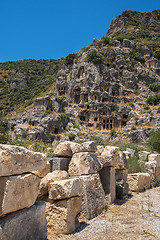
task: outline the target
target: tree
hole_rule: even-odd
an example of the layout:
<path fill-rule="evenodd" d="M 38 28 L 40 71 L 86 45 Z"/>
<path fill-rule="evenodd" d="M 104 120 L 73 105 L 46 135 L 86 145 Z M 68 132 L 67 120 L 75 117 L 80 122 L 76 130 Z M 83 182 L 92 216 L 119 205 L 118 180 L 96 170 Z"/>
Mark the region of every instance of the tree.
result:
<path fill-rule="evenodd" d="M 150 135 L 149 140 L 148 142 L 152 149 L 153 150 L 158 152 L 159 154 L 160 152 L 160 129 L 157 130 Z"/>

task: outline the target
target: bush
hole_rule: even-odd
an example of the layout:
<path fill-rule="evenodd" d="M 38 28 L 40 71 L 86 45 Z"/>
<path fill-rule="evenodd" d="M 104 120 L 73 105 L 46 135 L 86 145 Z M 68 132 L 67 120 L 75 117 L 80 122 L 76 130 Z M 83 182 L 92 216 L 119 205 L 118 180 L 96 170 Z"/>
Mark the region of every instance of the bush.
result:
<path fill-rule="evenodd" d="M 156 104 L 160 103 L 160 94 L 155 94 L 157 95 L 152 95 L 154 96 L 150 95 L 147 99 L 147 103 L 151 105 L 158 105 Z"/>
<path fill-rule="evenodd" d="M 104 141 L 101 137 L 97 136 L 94 136 L 90 138 L 90 141 L 96 141 L 97 143 L 97 145 L 103 145 L 104 147 Z"/>
<path fill-rule="evenodd" d="M 78 128 L 76 129 L 80 130 L 80 128 L 78 124 L 76 123 L 75 119 L 71 118 L 73 119 L 70 119 L 73 125 L 73 128 Z"/>
<path fill-rule="evenodd" d="M 142 170 L 140 165 L 139 160 L 138 154 L 135 154 L 135 156 L 131 157 L 127 160 L 127 165 L 128 173 L 132 173 L 141 172 Z"/>
<path fill-rule="evenodd" d="M 102 57 L 98 54 L 96 50 L 92 50 L 92 51 L 88 53 L 87 57 L 87 61 L 89 62 L 93 62 L 95 64 L 101 63 L 102 61 Z"/>
<path fill-rule="evenodd" d="M 54 98 L 56 99 L 55 100 L 60 103 L 64 101 L 66 98 L 65 96 L 58 96 Z"/>
<path fill-rule="evenodd" d="M 47 110 L 44 112 L 44 116 L 46 116 L 52 113 L 52 111 L 51 110 Z"/>
<path fill-rule="evenodd" d="M 160 113 L 160 106 L 157 110 L 157 113 Z"/>
<path fill-rule="evenodd" d="M 132 101 L 131 103 L 130 101 L 129 106 L 134 109 L 135 107 L 134 103 Z"/>
<path fill-rule="evenodd" d="M 153 150 L 158 152 L 159 154 L 160 152 L 160 129 L 156 130 L 155 132 L 151 133 L 151 134 L 149 138 L 148 143 L 152 149 Z"/>
<path fill-rule="evenodd" d="M 160 59 L 160 50 L 158 50 L 156 51 L 154 56 L 156 57 L 154 58 Z"/>
<path fill-rule="evenodd" d="M 75 138 L 75 134 L 69 133 L 68 136 L 70 141 L 73 141 Z"/>
<path fill-rule="evenodd" d="M 68 118 L 66 119 L 70 120 L 70 117 L 64 113 L 60 113 L 60 115 L 59 116 L 63 119 Z"/>
<path fill-rule="evenodd" d="M 112 41 L 109 37 L 105 36 L 104 36 L 101 38 L 102 40 L 105 44 L 110 44 L 108 45 L 113 46 L 113 42 Z"/>
<path fill-rule="evenodd" d="M 144 110 L 150 110 L 150 106 L 149 108 L 148 104 L 144 104 L 144 106 L 143 104 Z"/>
<path fill-rule="evenodd" d="M 156 83 L 153 83 L 149 85 L 149 87 L 152 91 L 157 92 L 158 92 L 160 88 L 160 84 Z"/>
<path fill-rule="evenodd" d="M 113 137 L 114 136 L 116 131 L 115 130 L 113 127 L 110 131 L 110 136 Z"/>
<path fill-rule="evenodd" d="M 134 94 L 138 95 L 140 93 L 139 89 L 134 89 Z"/>
<path fill-rule="evenodd" d="M 65 61 L 67 65 L 72 65 L 74 60 L 76 56 L 76 54 L 68 54 L 70 55 L 66 56 Z"/>
<path fill-rule="evenodd" d="M 145 59 L 141 56 L 142 55 L 134 50 L 130 50 L 130 51 L 129 55 L 132 60 L 133 58 L 138 61 L 142 63 L 145 63 Z"/>

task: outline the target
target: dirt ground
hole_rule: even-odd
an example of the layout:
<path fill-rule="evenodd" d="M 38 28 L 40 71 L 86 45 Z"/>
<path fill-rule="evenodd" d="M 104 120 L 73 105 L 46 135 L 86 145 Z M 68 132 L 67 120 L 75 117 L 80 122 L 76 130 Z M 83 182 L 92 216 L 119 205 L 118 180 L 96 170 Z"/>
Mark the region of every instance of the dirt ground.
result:
<path fill-rule="evenodd" d="M 141 193 L 132 193 L 132 195 L 124 201 L 119 201 L 109 206 L 108 210 L 104 212 L 96 218 L 93 219 L 87 222 L 81 222 L 80 226 L 75 233 L 67 235 L 52 236 L 49 240 L 83 240 L 81 239 L 90 240 L 126 240 L 144 240 L 160 239 L 160 187 L 156 187 L 158 188 L 153 188 Z"/>

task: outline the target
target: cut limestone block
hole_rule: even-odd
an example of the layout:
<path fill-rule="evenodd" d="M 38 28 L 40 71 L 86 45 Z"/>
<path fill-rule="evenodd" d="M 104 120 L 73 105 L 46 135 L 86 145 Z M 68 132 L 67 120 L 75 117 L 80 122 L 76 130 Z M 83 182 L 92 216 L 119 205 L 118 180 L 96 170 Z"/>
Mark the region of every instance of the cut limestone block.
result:
<path fill-rule="evenodd" d="M 58 201 L 53 203 L 47 202 L 46 211 L 47 224 L 48 234 L 51 235 L 62 233 L 64 234 L 68 234 L 74 232 L 77 227 L 79 226 L 79 222 L 78 221 L 77 216 L 81 210 L 82 197 L 74 197 L 72 198 L 60 201 Z"/>
<path fill-rule="evenodd" d="M 149 162 L 156 161 L 157 165 L 157 167 L 160 167 L 160 154 L 151 154 L 148 156 L 148 160 Z"/>
<path fill-rule="evenodd" d="M 50 171 L 50 164 L 47 160 L 46 164 L 45 168 L 44 168 L 41 170 L 34 171 L 31 173 L 33 173 L 41 178 L 45 177 Z"/>
<path fill-rule="evenodd" d="M 70 176 L 76 176 L 90 174 L 94 173 L 98 171 L 102 168 L 102 166 L 98 160 L 97 155 L 93 153 L 89 152 L 82 152 L 80 153 L 75 153 L 73 156 L 69 165 L 69 169 L 68 171 Z"/>
<path fill-rule="evenodd" d="M 20 210 L 17 212 L 9 214 L 4 217 L 0 218 L 0 240 L 47 240 L 47 224 L 45 216 L 45 203 L 43 202 L 37 202 L 31 207 L 26 209 Z"/>
<path fill-rule="evenodd" d="M 61 170 L 68 171 L 68 168 L 71 158 L 63 157 L 54 157 L 49 160 L 50 164 L 50 170 L 51 172 L 57 170 Z"/>
<path fill-rule="evenodd" d="M 84 142 L 81 144 L 79 144 L 74 142 L 68 141 L 63 142 L 59 143 L 55 150 L 54 149 L 54 154 L 55 156 L 64 157 L 72 157 L 73 155 L 73 154 L 81 152 L 96 152 L 97 148 L 97 145 L 95 141 Z"/>
<path fill-rule="evenodd" d="M 57 171 L 54 171 L 50 173 L 49 173 L 43 178 L 41 180 L 39 188 L 39 193 L 38 198 L 42 197 L 43 196 L 48 194 L 48 187 L 50 183 L 55 181 L 57 180 L 68 179 L 69 177 L 68 173 L 65 171 L 59 170 L 55 170 Z"/>
<path fill-rule="evenodd" d="M 19 175 L 4 177 L 0 177 L 0 216 L 9 213 L 28 207 L 32 206 L 36 200 L 36 199 L 38 195 L 40 179 L 38 176 L 31 174 L 21 174 L 23 175 Z"/>
<path fill-rule="evenodd" d="M 72 152 L 70 145 L 70 142 L 68 141 L 63 142 L 59 143 L 54 151 L 54 155 L 60 157 L 72 157 L 73 153 L 72 155 Z"/>
<path fill-rule="evenodd" d="M 145 151 L 141 151 L 140 153 L 139 151 L 139 160 L 142 161 L 147 161 L 148 159 L 148 155 L 149 157 L 150 152 Z"/>
<path fill-rule="evenodd" d="M 134 157 L 135 153 L 135 150 L 128 148 L 125 150 L 131 154 L 131 157 Z"/>
<path fill-rule="evenodd" d="M 115 186 L 116 188 L 115 175 L 115 169 L 112 167 L 104 167 L 99 173 L 101 181 L 105 194 L 105 195 L 109 195 L 109 199 L 108 197 L 109 202 L 114 202 L 116 197 L 116 193 Z"/>
<path fill-rule="evenodd" d="M 88 175 L 80 176 L 80 177 L 83 181 L 82 200 L 82 215 L 87 219 L 91 219 L 95 217 L 103 211 L 106 207 L 107 203 L 105 197 L 105 195 L 100 179 L 98 172 L 97 174 Z"/>
<path fill-rule="evenodd" d="M 11 175 L 20 174 L 27 172 L 30 172 L 43 169 L 44 168 L 45 168 L 47 160 L 45 155 L 41 153 L 30 151 L 26 149 L 23 147 L 6 145 L 4 144 L 0 144 L 0 176 L 7 176 Z"/>
<path fill-rule="evenodd" d="M 147 173 L 136 173 L 134 174 L 128 174 L 127 181 L 128 179 L 129 189 L 131 191 L 133 191 L 137 192 L 145 190 L 146 188 L 150 188 L 150 175 Z"/>
<path fill-rule="evenodd" d="M 118 168 L 121 169 L 125 169 L 127 166 L 127 162 L 126 155 L 123 153 L 125 152 L 119 151 L 119 159 Z"/>
<path fill-rule="evenodd" d="M 123 153 L 124 153 L 127 160 L 131 157 L 131 153 L 127 151 L 123 151 Z"/>
<path fill-rule="evenodd" d="M 118 181 L 122 180 L 126 182 L 127 181 L 128 171 L 127 169 L 116 169 L 115 173 L 116 181 Z"/>
<path fill-rule="evenodd" d="M 72 179 L 62 180 L 56 181 L 49 184 L 49 199 L 54 200 L 64 199 L 82 195 L 82 180 L 79 178 L 70 178 Z"/>
<path fill-rule="evenodd" d="M 102 156 L 101 155 L 104 150 L 104 146 L 100 145 L 99 146 L 98 144 L 96 153 L 98 156 Z"/>
<path fill-rule="evenodd" d="M 156 161 L 148 161 L 150 162 L 146 162 L 145 165 L 145 169 L 146 173 L 148 173 L 150 175 L 151 179 L 151 183 L 154 187 L 156 185 L 157 181 L 157 165 Z"/>
<path fill-rule="evenodd" d="M 113 156 L 112 157 L 112 166 L 114 167 L 118 167 L 119 163 L 120 156 L 119 155 L 119 148 L 114 146 L 106 146 L 104 150 L 101 155 L 103 157 Z"/>

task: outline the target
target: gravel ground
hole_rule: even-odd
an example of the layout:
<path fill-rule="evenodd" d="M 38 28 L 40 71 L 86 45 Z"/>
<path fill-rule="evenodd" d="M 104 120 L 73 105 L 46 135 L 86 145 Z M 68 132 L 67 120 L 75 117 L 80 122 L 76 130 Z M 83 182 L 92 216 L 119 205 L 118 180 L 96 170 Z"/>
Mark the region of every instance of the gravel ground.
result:
<path fill-rule="evenodd" d="M 80 226 L 75 233 L 67 235 L 52 236 L 48 240 L 92 240 L 100 240 L 104 239 L 109 240 L 121 240 L 119 239 L 128 240 L 158 239 L 160 240 L 160 186 L 146 191 L 141 193 L 132 193 L 132 196 L 124 201 L 118 201 L 114 204 L 110 205 L 107 211 L 104 212 L 96 218 L 86 222 L 81 222 Z"/>

